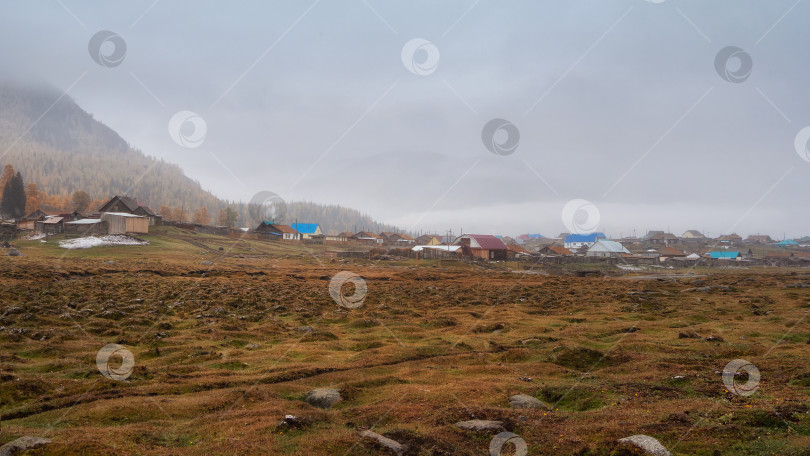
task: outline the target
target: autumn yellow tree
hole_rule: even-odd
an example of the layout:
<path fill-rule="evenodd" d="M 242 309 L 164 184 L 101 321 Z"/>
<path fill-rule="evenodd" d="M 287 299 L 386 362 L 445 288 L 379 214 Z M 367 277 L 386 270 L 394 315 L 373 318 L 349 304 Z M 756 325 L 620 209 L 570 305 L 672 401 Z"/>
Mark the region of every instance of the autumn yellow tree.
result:
<path fill-rule="evenodd" d="M 172 211 L 172 214 L 171 219 L 180 222 L 185 222 L 187 217 L 186 211 L 182 208 L 175 207 Z"/>
<path fill-rule="evenodd" d="M 217 221 L 218 226 L 235 227 L 238 219 L 238 213 L 229 207 L 220 210 Z"/>
<path fill-rule="evenodd" d="M 0 197 L 2 197 L 3 190 L 5 187 L 7 182 L 11 180 L 15 176 L 16 172 L 11 164 L 6 164 L 3 171 L 2 176 L 0 176 Z"/>
<path fill-rule="evenodd" d="M 89 206 L 91 202 L 90 195 L 86 192 L 82 190 L 77 190 L 72 194 L 71 199 L 71 205 L 73 209 L 77 211 L 82 212 L 86 211 Z"/>
<path fill-rule="evenodd" d="M 210 221 L 210 217 L 208 212 L 207 207 L 203 206 L 202 208 L 196 210 L 193 215 L 193 220 L 192 218 L 193 223 L 204 225 L 208 225 Z"/>
<path fill-rule="evenodd" d="M 36 183 L 31 182 L 26 185 L 26 198 L 27 196 L 26 211 L 25 209 L 26 214 L 30 214 L 38 209 L 42 203 L 43 198 L 47 195 L 40 191 Z"/>

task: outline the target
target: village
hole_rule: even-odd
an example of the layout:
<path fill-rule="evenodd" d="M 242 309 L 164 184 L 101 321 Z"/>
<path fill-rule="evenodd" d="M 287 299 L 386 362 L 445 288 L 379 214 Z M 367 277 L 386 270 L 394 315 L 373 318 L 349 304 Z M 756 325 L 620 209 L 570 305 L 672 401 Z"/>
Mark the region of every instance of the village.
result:
<path fill-rule="evenodd" d="M 768 235 L 754 234 L 745 237 L 733 233 L 711 238 L 696 230 L 687 230 L 680 236 L 664 231 L 649 231 L 643 236 L 611 239 L 602 232 L 584 233 L 564 233 L 547 237 L 540 234 L 525 234 L 514 237 L 491 234 L 425 234 L 359 231 L 355 232 L 325 233 L 317 221 L 299 222 L 284 224 L 269 220 L 260 220 L 252 227 L 217 226 L 168 219 L 129 196 L 114 196 L 94 212 L 84 212 L 41 207 L 21 219 L 0 221 L 0 238 L 7 247 L 17 238 L 62 236 L 66 238 L 112 235 L 144 235 L 154 231 L 155 226 L 171 226 L 195 232 L 232 237 L 326 246 L 325 255 L 336 257 L 360 257 L 388 259 L 394 257 L 487 262 L 510 261 L 556 264 L 605 263 L 629 270 L 639 266 L 676 268 L 700 266 L 810 266 L 810 237 L 777 241 Z"/>

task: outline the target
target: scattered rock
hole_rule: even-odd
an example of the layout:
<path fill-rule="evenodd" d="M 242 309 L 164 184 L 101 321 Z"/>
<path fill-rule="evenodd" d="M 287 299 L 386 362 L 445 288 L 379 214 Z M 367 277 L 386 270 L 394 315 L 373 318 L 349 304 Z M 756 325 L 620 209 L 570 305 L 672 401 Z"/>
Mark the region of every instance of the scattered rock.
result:
<path fill-rule="evenodd" d="M 204 265 L 207 266 L 214 265 L 212 264 L 214 263 L 209 260 L 205 260 L 200 262 L 200 265 Z"/>
<path fill-rule="evenodd" d="M 652 437 L 644 435 L 635 435 L 620 439 L 619 442 L 629 444 L 642 450 L 647 454 L 655 456 L 672 456 L 672 454 L 656 439 Z"/>
<path fill-rule="evenodd" d="M 505 431 L 502 421 L 478 420 L 469 420 L 455 423 L 455 426 L 461 429 L 470 431 L 481 432 L 492 432 L 499 431 L 497 432 Z"/>
<path fill-rule="evenodd" d="M 258 344 L 254 343 L 250 343 L 246 345 L 245 348 L 249 350 L 257 349 L 259 346 Z"/>
<path fill-rule="evenodd" d="M 310 333 L 314 331 L 314 328 L 310 326 L 301 326 L 296 328 L 296 331 Z"/>
<path fill-rule="evenodd" d="M 293 415 L 287 414 L 284 418 L 279 424 L 276 428 L 278 432 L 279 431 L 283 431 L 285 429 L 299 429 L 307 427 L 310 423 L 309 419 Z"/>
<path fill-rule="evenodd" d="M 401 456 L 408 450 L 408 446 L 402 444 L 384 436 L 372 431 L 368 430 L 360 431 L 360 436 L 363 438 L 375 441 L 381 446 L 390 450 L 396 454 L 397 456 Z"/>
<path fill-rule="evenodd" d="M 695 332 L 691 330 L 685 330 L 687 331 L 683 331 L 679 332 L 678 336 L 680 339 L 687 338 L 700 338 L 700 335 Z"/>
<path fill-rule="evenodd" d="M 725 340 L 720 336 L 711 335 L 707 337 L 706 336 L 705 340 L 711 342 L 721 342 Z"/>
<path fill-rule="evenodd" d="M 338 390 L 331 388 L 320 388 L 308 392 L 305 398 L 306 402 L 313 406 L 326 409 L 331 407 L 335 403 L 341 400 L 342 398 Z"/>
<path fill-rule="evenodd" d="M 810 284 L 806 283 L 793 283 L 785 286 L 785 288 L 810 288 Z"/>
<path fill-rule="evenodd" d="M 21 252 L 15 248 L 11 248 L 7 251 L 7 255 L 10 256 L 18 257 L 19 256 L 23 256 L 22 252 Z"/>
<path fill-rule="evenodd" d="M 526 382 L 531 382 L 532 380 L 532 378 L 530 377 L 519 377 L 518 380 Z M 810 343 L 810 340 L 808 340 L 808 343 Z"/>
<path fill-rule="evenodd" d="M 524 394 L 511 395 L 509 399 L 511 405 L 513 408 L 528 409 L 546 409 L 548 408 L 546 404 L 535 397 Z"/>
<path fill-rule="evenodd" d="M 12 456 L 23 451 L 40 447 L 51 443 L 51 440 L 38 437 L 25 436 L 19 438 L 0 447 L 0 456 Z"/>

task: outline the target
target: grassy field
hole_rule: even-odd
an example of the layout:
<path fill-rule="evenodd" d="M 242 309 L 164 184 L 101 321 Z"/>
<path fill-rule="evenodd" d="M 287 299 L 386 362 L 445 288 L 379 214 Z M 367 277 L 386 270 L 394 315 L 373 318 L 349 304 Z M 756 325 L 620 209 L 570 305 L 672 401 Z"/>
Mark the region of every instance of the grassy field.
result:
<path fill-rule="evenodd" d="M 589 277 L 511 272 L 507 264 L 488 269 L 466 264 L 441 265 L 437 262 L 340 260 L 325 257 L 321 248 L 201 235 L 166 228 L 145 238 L 151 244 L 65 251 L 54 240 L 17 242 L 22 257 L 0 256 L 0 444 L 24 435 L 49 437 L 53 443 L 30 454 L 161 454 L 394 455 L 358 434 L 370 428 L 410 447 L 408 455 L 486 455 L 492 434 L 459 430 L 452 424 L 469 419 L 498 420 L 528 443 L 529 455 L 635 455 L 615 440 L 634 434 L 653 435 L 676 455 L 810 455 L 810 320 L 810 271 L 781 269 L 743 270 L 700 270 L 701 277 L 643 276 Z M 342 270 L 360 274 L 368 287 L 364 302 L 357 308 L 340 307 L 330 295 L 330 279 Z M 720 372 L 735 359 L 746 359 L 762 372 L 757 391 L 747 397 L 726 389 Z M 96 353 L 109 343 L 120 344 L 134 355 L 134 369 L 125 380 L 104 377 L 97 366 Z M 307 391 L 325 386 L 340 389 L 342 400 L 326 410 L 305 403 Z M 508 398 L 522 392 L 547 403 L 547 409 L 514 409 Z M 279 425 L 287 413 L 301 417 L 301 426 Z"/>

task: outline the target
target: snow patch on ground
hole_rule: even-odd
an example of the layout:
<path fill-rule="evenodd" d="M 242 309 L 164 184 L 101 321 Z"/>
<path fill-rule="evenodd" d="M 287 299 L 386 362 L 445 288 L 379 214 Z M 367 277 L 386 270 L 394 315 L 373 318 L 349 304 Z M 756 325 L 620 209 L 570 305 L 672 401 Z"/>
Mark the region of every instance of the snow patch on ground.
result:
<path fill-rule="evenodd" d="M 625 271 L 629 271 L 633 272 L 642 271 L 646 269 L 642 267 L 628 265 L 624 264 L 617 264 L 616 267 Z"/>
<path fill-rule="evenodd" d="M 92 236 L 60 241 L 58 245 L 62 248 L 71 249 L 79 249 L 103 246 L 124 245 L 148 245 L 147 241 L 141 240 L 125 235 L 107 235 L 99 237 Z"/>
<path fill-rule="evenodd" d="M 34 234 L 28 237 L 28 240 L 39 240 L 47 238 L 45 237 L 47 236 L 43 233 L 37 233 L 39 234 Z"/>

